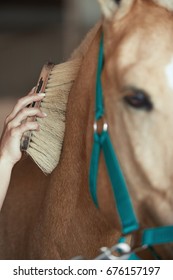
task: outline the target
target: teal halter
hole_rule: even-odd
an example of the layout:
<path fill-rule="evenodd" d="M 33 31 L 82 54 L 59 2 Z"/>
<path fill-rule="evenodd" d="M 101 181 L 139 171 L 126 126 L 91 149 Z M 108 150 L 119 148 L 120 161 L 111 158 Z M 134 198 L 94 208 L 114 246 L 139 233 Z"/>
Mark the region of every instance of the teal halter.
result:
<path fill-rule="evenodd" d="M 97 127 L 98 121 L 104 120 L 105 112 L 104 108 L 103 91 L 101 79 L 101 75 L 103 67 L 104 61 L 104 52 L 103 35 L 100 42 L 97 73 L 96 94 L 95 114 L 94 135 L 94 140 L 92 152 L 90 165 L 89 178 L 90 192 L 93 200 L 97 208 L 99 207 L 97 193 L 97 184 L 98 172 L 99 160 L 101 151 L 103 151 L 105 161 L 108 174 L 110 179 L 118 213 L 122 229 L 122 234 L 123 238 L 120 238 L 119 243 L 124 242 L 125 236 L 133 233 L 140 229 L 139 223 L 134 211 L 131 199 L 128 190 L 125 179 L 112 144 L 109 134 L 108 129 L 107 123 L 103 121 L 103 129 L 101 133 L 98 132 Z M 141 241 L 139 247 L 143 249 L 148 248 L 152 249 L 154 255 L 156 255 L 152 246 L 157 245 L 173 242 L 173 226 L 166 226 L 154 228 L 146 229 L 141 232 Z M 128 259 L 139 259 L 136 254 L 132 252 L 128 254 Z"/>

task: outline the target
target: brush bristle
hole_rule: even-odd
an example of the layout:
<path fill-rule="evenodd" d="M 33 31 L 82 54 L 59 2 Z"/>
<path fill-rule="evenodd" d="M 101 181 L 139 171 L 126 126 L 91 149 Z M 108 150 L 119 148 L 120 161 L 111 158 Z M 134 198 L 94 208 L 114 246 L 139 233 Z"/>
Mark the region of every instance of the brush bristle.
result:
<path fill-rule="evenodd" d="M 50 74 L 48 82 L 45 91 L 46 95 L 44 99 L 41 103 L 41 110 L 47 114 L 47 117 L 42 119 L 40 118 L 36 118 L 40 126 L 40 130 L 32 133 L 30 144 L 26 152 L 32 157 L 35 162 L 45 174 L 50 174 L 55 168 L 59 162 L 63 143 L 65 130 L 66 112 L 68 97 L 69 93 L 74 82 L 81 64 L 81 59 L 75 59 L 59 65 L 55 65 Z"/>

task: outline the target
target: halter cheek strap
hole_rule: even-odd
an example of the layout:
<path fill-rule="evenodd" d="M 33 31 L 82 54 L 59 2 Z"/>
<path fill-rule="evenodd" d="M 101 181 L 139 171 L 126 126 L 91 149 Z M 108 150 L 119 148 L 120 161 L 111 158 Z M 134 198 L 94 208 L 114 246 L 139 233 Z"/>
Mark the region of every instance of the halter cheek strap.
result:
<path fill-rule="evenodd" d="M 98 62 L 97 80 L 96 89 L 96 101 L 95 120 L 95 124 L 94 141 L 90 169 L 90 191 L 95 204 L 98 208 L 97 191 L 97 186 L 98 168 L 101 149 L 103 152 L 107 169 L 110 178 L 116 204 L 118 212 L 122 226 L 122 230 L 123 234 L 127 234 L 133 231 L 138 229 L 139 227 L 133 208 L 127 188 L 125 180 L 119 165 L 118 160 L 114 151 L 109 134 L 106 127 L 100 134 L 96 131 L 96 125 L 98 121 L 104 117 L 103 91 L 102 90 L 101 76 L 103 65 L 103 60 L 104 56 L 103 49 L 103 35 L 100 43 L 99 57 Z"/>
<path fill-rule="evenodd" d="M 134 210 L 123 173 L 120 166 L 118 159 L 114 150 L 108 130 L 108 124 L 104 121 L 105 117 L 104 103 L 103 98 L 103 90 L 102 86 L 101 77 L 104 61 L 104 51 L 103 36 L 101 37 L 98 61 L 96 89 L 95 115 L 94 132 L 94 139 L 90 165 L 89 178 L 90 192 L 93 200 L 97 208 L 99 207 L 98 199 L 97 194 L 97 186 L 98 170 L 100 155 L 103 151 L 104 158 L 106 165 L 107 171 L 110 179 L 115 201 L 116 206 L 122 228 L 122 232 L 123 236 L 129 234 L 133 233 L 139 229 L 139 224 L 136 216 Z M 166 227 L 162 227 L 156 228 L 146 229 L 142 232 L 142 236 L 140 244 L 142 248 L 165 243 L 173 242 L 173 226 L 168 226 Z M 97 125 L 101 120 L 103 124 L 102 132 L 98 132 Z M 140 259 L 133 252 L 129 255 L 128 259 Z"/>

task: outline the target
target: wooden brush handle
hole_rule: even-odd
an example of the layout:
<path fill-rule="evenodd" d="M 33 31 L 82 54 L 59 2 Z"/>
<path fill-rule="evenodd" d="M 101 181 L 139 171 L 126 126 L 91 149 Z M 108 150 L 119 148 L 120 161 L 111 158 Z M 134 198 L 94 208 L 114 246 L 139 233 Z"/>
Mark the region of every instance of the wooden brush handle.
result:
<path fill-rule="evenodd" d="M 44 65 L 41 72 L 37 85 L 35 91 L 36 94 L 45 92 L 46 87 L 50 73 L 54 66 L 54 64 L 53 63 L 49 63 L 45 65 Z M 28 149 L 32 134 L 32 131 L 29 131 L 24 133 L 21 139 L 21 141 L 20 145 L 21 151 L 27 151 L 27 149 Z M 27 107 L 32 107 L 39 108 L 41 103 L 41 101 L 37 102 L 34 102 Z M 29 117 L 24 121 L 26 122 L 31 121 L 31 122 L 35 121 L 36 117 Z"/>

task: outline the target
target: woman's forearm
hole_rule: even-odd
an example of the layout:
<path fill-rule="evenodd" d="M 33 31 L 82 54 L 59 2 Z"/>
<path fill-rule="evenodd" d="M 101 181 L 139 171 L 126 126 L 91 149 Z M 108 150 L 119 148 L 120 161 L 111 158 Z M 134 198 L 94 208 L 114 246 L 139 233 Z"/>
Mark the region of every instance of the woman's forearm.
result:
<path fill-rule="evenodd" d="M 3 204 L 8 188 L 8 187 L 10 180 L 12 170 L 13 166 L 11 163 L 7 162 L 5 158 L 0 157 L 0 191 L 1 189 L 0 194 L 1 192 L 0 199 L 0 211 L 1 209 Z"/>
<path fill-rule="evenodd" d="M 39 108 L 27 107 L 34 102 L 40 102 L 44 98 L 45 94 L 35 94 L 33 89 L 27 96 L 20 99 L 19 100 L 8 117 L 7 117 L 5 121 L 3 133 L 0 139 L 0 210 L 1 210 L 8 188 L 9 183 L 13 166 L 21 159 L 22 153 L 20 149 L 20 143 L 22 135 L 27 131 L 34 131 L 39 130 L 39 126 L 38 122 L 34 121 L 27 121 L 27 117 L 36 117 L 43 118 L 47 115 L 42 112 Z"/>

